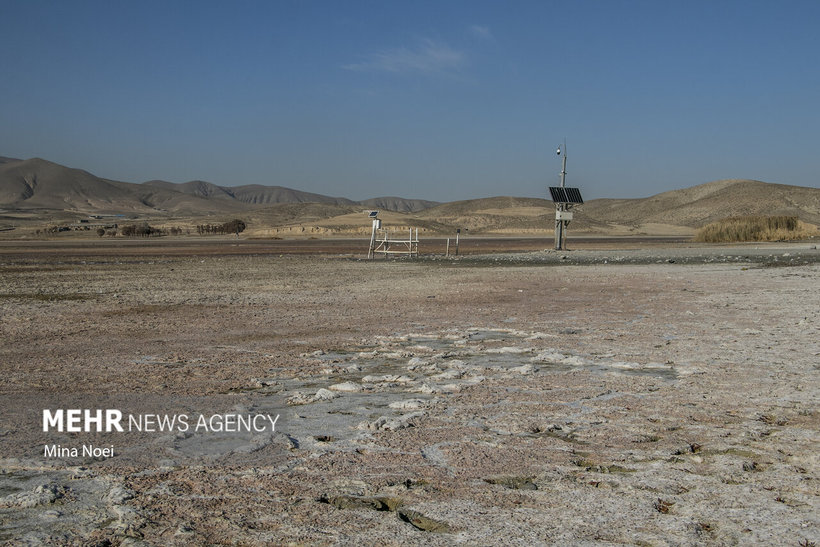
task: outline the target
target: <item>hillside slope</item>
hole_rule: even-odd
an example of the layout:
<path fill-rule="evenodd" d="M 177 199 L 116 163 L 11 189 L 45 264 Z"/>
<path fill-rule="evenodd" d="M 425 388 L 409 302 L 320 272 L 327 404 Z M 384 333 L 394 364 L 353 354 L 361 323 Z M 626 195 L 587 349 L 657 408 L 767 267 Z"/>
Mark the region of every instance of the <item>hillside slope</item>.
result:
<path fill-rule="evenodd" d="M 178 213 L 199 214 L 235 211 L 239 208 L 203 198 L 161 188 L 100 178 L 86 171 L 67 167 L 38 158 L 15 161 L 0 164 L 0 205 L 8 209 L 67 211 L 91 214 L 166 214 L 170 212 Z"/>
<path fill-rule="evenodd" d="M 195 180 L 184 183 L 175 183 L 159 180 L 153 180 L 142 183 L 143 186 L 159 188 L 167 190 L 209 199 L 225 199 L 229 200 L 236 199 L 230 190 L 206 181 Z"/>
<path fill-rule="evenodd" d="M 140 201 L 126 184 L 100 178 L 80 169 L 72 169 L 38 158 L 21 161 L 14 161 L 0 164 L 0 205 L 13 208 L 95 211 L 107 211 L 114 208 L 131 211 L 140 210 L 151 210 L 150 206 Z"/>
<path fill-rule="evenodd" d="M 384 197 L 372 198 L 358 202 L 364 206 L 373 209 L 383 209 L 398 212 L 407 212 L 412 213 L 421 211 L 440 204 L 439 202 L 417 199 L 410 199 L 390 196 Z"/>
<path fill-rule="evenodd" d="M 383 209 L 402 211 L 416 211 L 435 203 L 422 200 L 408 200 L 396 197 L 380 198 L 358 202 L 342 197 L 332 197 L 279 186 L 247 185 L 234 187 L 222 186 L 199 180 L 182 183 L 154 180 L 139 184 L 104 179 L 86 171 L 67 167 L 38 158 L 23 160 L 0 157 L 0 207 L 18 211 L 59 212 L 70 212 L 86 214 L 176 214 L 201 215 L 239 213 L 282 203 L 319 203 L 344 206 L 377 207 Z"/>
<path fill-rule="evenodd" d="M 581 214 L 602 222 L 629 225 L 660 223 L 695 228 L 726 217 L 744 215 L 794 215 L 806 222 L 820 225 L 820 189 L 778 184 L 749 180 L 721 180 L 678 190 L 666 192 L 642 199 L 605 199 L 588 201 L 580 208 Z"/>
<path fill-rule="evenodd" d="M 240 217 L 264 227 L 288 226 L 289 233 L 315 228 L 321 234 L 369 230 L 370 222 L 363 210 L 378 209 L 389 226 L 417 227 L 431 232 L 452 233 L 458 228 L 476 234 L 541 234 L 551 231 L 554 225 L 554 204 L 546 199 L 503 196 L 443 203 L 395 197 L 374 198 L 358 202 L 342 197 L 332 197 L 279 186 L 250 185 L 230 187 L 197 180 L 179 184 L 158 180 L 137 184 L 100 178 L 84 170 L 70 168 L 38 158 L 22 160 L 0 156 L 0 206 L 7 218 L 51 219 L 80 214 L 133 214 L 161 219 L 187 217 L 192 222 L 207 220 L 217 222 L 221 216 Z M 746 180 L 720 180 L 639 199 L 594 199 L 573 209 L 571 231 L 612 235 L 651 234 L 685 235 L 708 223 L 731 216 L 748 215 L 793 215 L 808 223 L 820 225 L 820 189 Z"/>

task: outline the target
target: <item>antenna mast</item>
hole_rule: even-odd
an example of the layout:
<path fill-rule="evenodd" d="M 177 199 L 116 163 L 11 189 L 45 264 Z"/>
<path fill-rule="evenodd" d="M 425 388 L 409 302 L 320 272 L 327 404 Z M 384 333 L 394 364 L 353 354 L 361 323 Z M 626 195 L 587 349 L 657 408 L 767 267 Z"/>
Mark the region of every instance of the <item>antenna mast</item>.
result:
<path fill-rule="evenodd" d="M 566 203 L 557 203 L 556 208 L 555 233 L 555 250 L 565 250 L 566 226 L 564 219 L 565 212 L 568 208 Z M 564 139 L 564 143 L 557 148 L 557 154 L 562 156 L 562 169 L 560 175 L 560 187 L 565 188 L 566 167 L 567 159 L 566 143 Z"/>
<path fill-rule="evenodd" d="M 565 139 L 563 145 L 558 147 L 557 154 L 561 155 L 563 150 L 562 167 L 560 182 L 560 185 L 562 188 L 565 187 L 566 168 L 567 160 L 567 149 Z"/>

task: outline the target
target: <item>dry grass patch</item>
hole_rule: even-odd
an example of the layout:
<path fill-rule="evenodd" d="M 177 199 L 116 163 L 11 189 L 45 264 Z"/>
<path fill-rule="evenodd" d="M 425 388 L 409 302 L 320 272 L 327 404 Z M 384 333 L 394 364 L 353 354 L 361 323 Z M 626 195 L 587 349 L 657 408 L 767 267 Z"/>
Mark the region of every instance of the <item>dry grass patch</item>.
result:
<path fill-rule="evenodd" d="M 694 241 L 717 243 L 724 242 L 765 241 L 775 241 L 803 239 L 816 234 L 816 230 L 812 229 L 795 216 L 787 216 L 744 216 L 727 218 L 709 224 L 701 228 L 695 233 Z"/>

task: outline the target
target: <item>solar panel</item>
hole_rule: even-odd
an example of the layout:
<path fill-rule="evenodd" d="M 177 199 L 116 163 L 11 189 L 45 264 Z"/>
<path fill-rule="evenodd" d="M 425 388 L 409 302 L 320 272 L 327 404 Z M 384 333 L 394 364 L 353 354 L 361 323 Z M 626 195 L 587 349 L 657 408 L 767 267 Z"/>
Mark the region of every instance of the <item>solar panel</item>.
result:
<path fill-rule="evenodd" d="M 570 187 L 549 187 L 550 194 L 553 202 L 560 203 L 567 203 L 582 204 L 583 200 L 579 189 Z"/>

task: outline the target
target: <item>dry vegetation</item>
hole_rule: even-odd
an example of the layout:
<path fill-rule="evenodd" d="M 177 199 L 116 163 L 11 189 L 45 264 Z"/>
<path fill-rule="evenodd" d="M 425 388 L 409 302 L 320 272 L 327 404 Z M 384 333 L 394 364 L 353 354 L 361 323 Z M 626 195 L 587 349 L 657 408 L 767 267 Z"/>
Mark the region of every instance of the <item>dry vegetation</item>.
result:
<path fill-rule="evenodd" d="M 777 241 L 803 239 L 812 236 L 816 230 L 812 230 L 795 216 L 784 216 L 744 216 L 727 218 L 709 224 L 698 230 L 695 236 L 695 241 L 712 243 L 729 242 L 764 241 Z"/>

